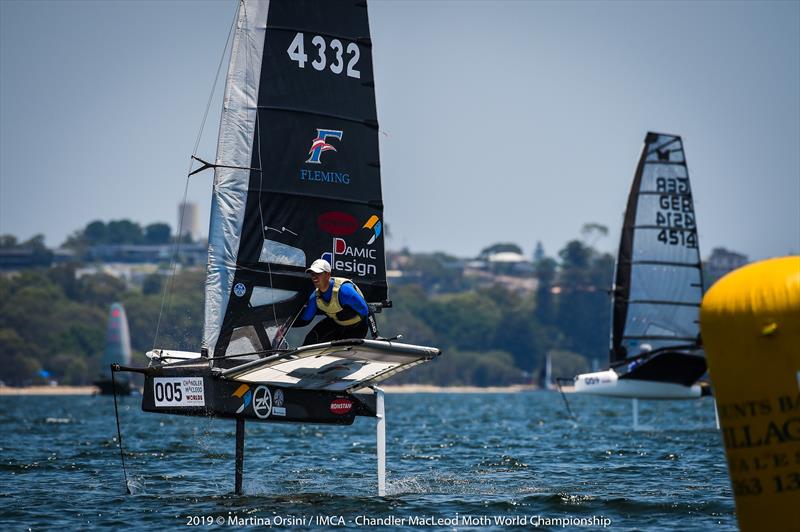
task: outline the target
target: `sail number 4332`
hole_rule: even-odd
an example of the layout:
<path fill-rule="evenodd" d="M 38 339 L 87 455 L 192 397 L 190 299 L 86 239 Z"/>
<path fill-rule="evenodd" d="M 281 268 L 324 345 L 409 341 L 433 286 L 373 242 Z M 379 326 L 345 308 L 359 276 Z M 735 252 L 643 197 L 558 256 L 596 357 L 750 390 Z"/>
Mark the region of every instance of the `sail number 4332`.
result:
<path fill-rule="evenodd" d="M 360 71 L 355 68 L 360 58 L 360 50 L 356 42 L 350 42 L 345 46 L 341 40 L 335 38 L 328 41 L 322 36 L 317 35 L 311 38 L 311 43 L 316 49 L 311 54 L 315 56 L 311 62 L 311 66 L 318 71 L 322 71 L 328 68 L 335 74 L 341 74 L 346 69 L 346 76 L 360 79 Z M 309 59 L 308 55 L 305 51 L 305 35 L 298 31 L 287 50 L 287 54 L 291 60 L 297 62 L 299 68 L 304 68 Z M 329 64 L 328 54 L 333 55 Z"/>

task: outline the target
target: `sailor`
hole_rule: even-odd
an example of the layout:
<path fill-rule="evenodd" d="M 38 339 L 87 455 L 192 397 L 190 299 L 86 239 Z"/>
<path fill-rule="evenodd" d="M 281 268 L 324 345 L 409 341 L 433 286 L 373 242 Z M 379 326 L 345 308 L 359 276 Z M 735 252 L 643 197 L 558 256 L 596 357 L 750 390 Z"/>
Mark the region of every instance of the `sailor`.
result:
<path fill-rule="evenodd" d="M 368 330 L 367 317 L 369 313 L 369 308 L 359 288 L 349 279 L 331 276 L 331 266 L 326 260 L 316 259 L 306 271 L 310 276 L 316 289 L 311 293 L 307 305 L 293 326 L 305 326 L 318 314 L 325 314 L 325 318 L 315 325 L 305 338 L 303 345 L 308 345 L 343 339 L 364 338 Z"/>

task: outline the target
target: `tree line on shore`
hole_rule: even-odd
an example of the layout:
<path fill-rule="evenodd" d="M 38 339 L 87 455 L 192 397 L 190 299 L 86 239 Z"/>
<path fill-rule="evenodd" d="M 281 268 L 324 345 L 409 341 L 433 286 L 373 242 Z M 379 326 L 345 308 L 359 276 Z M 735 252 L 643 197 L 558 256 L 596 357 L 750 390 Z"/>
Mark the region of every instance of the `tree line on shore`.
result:
<path fill-rule="evenodd" d="M 464 269 L 453 267 L 460 259 L 443 253 L 421 254 L 402 251 L 404 269 L 415 272 L 411 282 L 390 283 L 390 294 L 395 306 L 378 316 L 382 336 L 392 337 L 402 333 L 404 342 L 441 347 L 445 355 L 435 361 L 394 377 L 393 382 L 415 382 L 442 385 L 503 385 L 536 381 L 549 352 L 557 375 L 570 376 L 587 368 L 589 358 L 605 358 L 609 318 L 608 290 L 613 272 L 613 258 L 592 248 L 590 236 L 605 235 L 605 227 L 586 224 L 582 240 L 569 241 L 554 258 L 546 256 L 539 243 L 535 252 L 532 270 L 518 275 L 537 278 L 536 291 L 516 290 L 465 274 Z M 100 376 L 109 305 L 120 301 L 126 308 L 135 363 L 146 363 L 145 352 L 154 347 L 197 350 L 202 338 L 205 272 L 200 269 L 185 269 L 169 279 L 155 272 L 136 287 L 105 273 L 75 275 L 80 264 L 62 264 L 51 267 L 42 266 L 0 277 L 0 381 L 14 385 L 29 384 L 52 378 L 63 384 L 88 384 Z M 127 219 L 107 222 L 94 221 L 70 236 L 64 246 L 79 250 L 93 245 L 132 243 L 163 244 L 173 239 L 169 225 L 157 223 L 143 227 Z M 20 244 L 12 235 L 1 235 L 0 247 L 29 246 L 45 254 L 44 237 L 38 236 Z M 497 243 L 482 250 L 480 258 L 503 252 L 521 253 L 521 249 L 513 243 Z M 306 330 L 291 331 L 288 339 L 298 346 Z"/>
<path fill-rule="evenodd" d="M 88 250 L 94 246 L 113 245 L 163 245 L 173 243 L 176 239 L 169 224 L 161 222 L 153 223 L 143 226 L 133 221 L 125 219 L 107 221 L 97 220 L 88 223 L 83 229 L 73 232 L 59 247 L 73 251 L 79 260 L 84 259 Z M 0 250 L 24 249 L 30 251 L 32 255 L 31 262 L 33 266 L 50 266 L 53 261 L 53 250 L 46 248 L 44 235 L 38 234 L 27 240 L 21 241 L 13 235 L 3 233 L 0 237 Z M 187 233 L 181 238 L 181 242 L 191 242 L 191 236 Z"/>
<path fill-rule="evenodd" d="M 412 283 L 389 287 L 394 306 L 378 316 L 382 335 L 388 337 L 402 334 L 405 342 L 441 347 L 445 356 L 396 377 L 391 382 L 414 382 L 444 385 L 502 385 L 535 381 L 548 353 L 552 353 L 556 374 L 569 375 L 587 368 L 587 357 L 603 358 L 609 320 L 608 288 L 613 273 L 613 257 L 599 253 L 581 240 L 569 242 L 558 254 L 558 260 L 541 255 L 534 264 L 538 287 L 535 292 L 519 293 L 499 285 L 481 287 L 460 271 L 441 266 L 458 259 L 442 254 L 408 254 L 408 264 L 421 274 Z M 157 343 L 158 347 L 197 350 L 202 338 L 205 271 L 186 269 L 170 279 L 154 274 L 147 278 L 141 288 L 128 287 L 124 281 L 103 273 L 76 276 L 74 264 L 41 269 L 33 269 L 0 278 L 0 380 L 10 385 L 34 384 L 46 375 L 64 384 L 85 384 L 94 381 L 101 372 L 100 362 L 105 343 L 108 309 L 112 302 L 121 302 L 126 308 L 135 363 L 145 363 L 144 353 Z M 162 308 L 162 283 L 169 283 L 157 337 L 156 330 Z M 298 344 L 305 331 L 293 331 L 289 339 Z"/>
<path fill-rule="evenodd" d="M 534 292 L 515 291 L 498 284 L 476 287 L 474 280 L 453 269 L 433 268 L 431 264 L 452 262 L 455 258 L 441 255 L 432 261 L 430 256 L 412 256 L 411 267 L 421 263 L 425 269 L 416 283 L 390 290 L 395 307 L 381 316 L 381 331 L 384 336 L 403 335 L 403 341 L 440 347 L 445 354 L 435 361 L 398 376 L 394 382 L 420 382 L 442 385 L 473 385 L 482 386 L 526 383 L 537 380 L 550 353 L 555 376 L 570 377 L 590 367 L 590 358 L 606 360 L 610 312 L 609 291 L 615 261 L 610 255 L 598 252 L 582 241 L 573 240 L 557 253 L 559 260 L 545 256 L 535 259 L 534 267 L 538 285 Z"/>

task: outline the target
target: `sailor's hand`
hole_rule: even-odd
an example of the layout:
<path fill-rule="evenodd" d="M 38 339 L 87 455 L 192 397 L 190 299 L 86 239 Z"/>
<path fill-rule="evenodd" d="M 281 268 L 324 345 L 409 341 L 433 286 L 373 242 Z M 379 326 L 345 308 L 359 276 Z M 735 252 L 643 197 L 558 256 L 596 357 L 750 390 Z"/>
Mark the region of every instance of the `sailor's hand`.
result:
<path fill-rule="evenodd" d="M 273 349 L 278 349 L 283 342 L 289 327 L 289 323 L 287 322 L 280 326 L 277 330 L 273 338 Z"/>

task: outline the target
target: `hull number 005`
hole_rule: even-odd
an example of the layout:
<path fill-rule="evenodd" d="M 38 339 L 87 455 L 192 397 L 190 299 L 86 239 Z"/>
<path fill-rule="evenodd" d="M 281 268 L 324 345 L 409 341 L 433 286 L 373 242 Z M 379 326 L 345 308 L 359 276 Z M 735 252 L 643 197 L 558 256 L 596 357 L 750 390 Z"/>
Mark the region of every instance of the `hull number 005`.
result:
<path fill-rule="evenodd" d="M 316 56 L 311 62 L 312 67 L 318 71 L 322 71 L 328 68 L 335 74 L 341 74 L 346 69 L 346 75 L 353 78 L 360 79 L 360 71 L 355 68 L 360 58 L 360 50 L 356 42 L 350 42 L 345 46 L 340 39 L 333 39 L 328 42 L 321 36 L 317 35 L 311 39 L 311 43 L 316 49 L 312 54 Z M 299 68 L 304 68 L 309 59 L 305 51 L 304 34 L 298 31 L 287 50 L 288 56 L 293 61 L 297 62 Z M 332 56 L 330 63 L 327 54 Z"/>
<path fill-rule="evenodd" d="M 205 406 L 203 378 L 193 377 L 184 377 L 182 378 L 155 378 L 153 388 L 155 406 L 172 407 L 180 407 Z"/>

